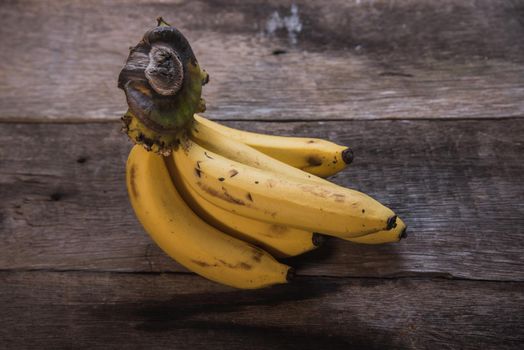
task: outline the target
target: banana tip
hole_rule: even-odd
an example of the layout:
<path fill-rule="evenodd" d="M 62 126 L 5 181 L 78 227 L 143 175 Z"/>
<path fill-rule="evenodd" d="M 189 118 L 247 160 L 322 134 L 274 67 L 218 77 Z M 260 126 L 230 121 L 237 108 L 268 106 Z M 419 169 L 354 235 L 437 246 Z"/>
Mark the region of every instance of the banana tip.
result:
<path fill-rule="evenodd" d="M 287 272 L 286 277 L 286 281 L 289 282 L 290 282 L 295 279 L 296 275 L 296 272 L 294 268 L 292 267 L 290 267 Z"/>
<path fill-rule="evenodd" d="M 403 228 L 405 229 L 401 232 L 400 237 L 400 239 L 404 239 L 407 238 L 408 234 L 407 233 L 407 228 Z"/>
<path fill-rule="evenodd" d="M 351 164 L 353 162 L 354 158 L 354 154 L 352 149 L 348 148 L 346 148 L 346 149 L 342 151 L 342 157 L 343 161 L 347 164 Z"/>
<path fill-rule="evenodd" d="M 322 245 L 327 241 L 326 236 L 318 233 L 313 233 L 312 241 L 314 245 L 318 247 Z"/>

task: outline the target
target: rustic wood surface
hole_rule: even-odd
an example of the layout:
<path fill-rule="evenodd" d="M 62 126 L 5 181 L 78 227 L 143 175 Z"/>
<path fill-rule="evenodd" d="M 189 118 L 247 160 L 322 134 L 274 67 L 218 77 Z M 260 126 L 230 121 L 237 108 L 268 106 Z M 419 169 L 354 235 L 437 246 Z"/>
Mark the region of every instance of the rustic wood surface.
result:
<path fill-rule="evenodd" d="M 10 348 L 19 348 L 22 339 L 26 339 L 25 345 L 39 348 L 44 340 L 49 348 L 80 348 L 101 347 L 105 349 L 139 348 L 200 349 L 386 349 L 430 349 L 453 348 L 460 342 L 460 349 L 515 349 L 524 342 L 524 298 L 522 281 L 502 283 L 432 279 L 364 279 L 300 278 L 292 284 L 256 291 L 244 292 L 217 285 L 191 275 L 171 274 L 134 274 L 57 272 L 0 272 L 0 283 L 10 286 L 0 297 L 4 312 L 0 322 L 0 336 Z"/>
<path fill-rule="evenodd" d="M 488 280 L 524 280 L 524 230 L 524 192 L 521 175 L 524 171 L 523 118 L 500 121 L 391 121 L 258 123 L 236 122 L 227 124 L 235 127 L 284 135 L 307 135 L 327 138 L 353 147 L 356 161 L 333 179 L 340 184 L 364 191 L 393 208 L 409 225 L 410 238 L 395 245 L 363 246 L 334 239 L 324 247 L 293 262 L 302 274 L 334 276 L 400 276 L 424 274 Z M 43 269 L 125 271 L 186 271 L 161 252 L 151 241 L 138 223 L 128 202 L 125 184 L 125 161 L 131 145 L 119 131 L 120 123 L 103 124 L 6 124 L 0 130 L 3 200 L 0 204 L 0 211 L 3 215 L 2 229 L 10 234 L 0 237 L 0 269 Z M 16 143 L 25 147 L 12 147 Z"/>
<path fill-rule="evenodd" d="M 145 30 L 152 27 L 157 16 L 161 15 L 178 26 L 187 35 L 201 64 L 211 74 L 211 83 L 204 88 L 210 114 L 222 119 L 302 120 L 311 119 L 505 118 L 524 114 L 524 28 L 522 20 L 524 8 L 523 1 L 460 1 L 456 0 L 350 1 L 296 1 L 296 15 L 291 14 L 291 1 L 182 1 L 90 0 L 24 0 L 20 1 L 2 1 L 0 8 L 2 48 L 0 55 L 0 119 L 17 121 L 66 120 L 114 120 L 120 118 L 125 109 L 123 93 L 116 88 L 116 78 L 128 54 L 127 48 L 136 44 Z"/>
<path fill-rule="evenodd" d="M 392 0 L 279 1 L 75 0 L 9 0 L 0 2 L 0 316 L 0 349 L 68 348 L 281 349 L 522 349 L 524 345 L 524 186 L 524 20 L 524 1 Z M 332 180 L 368 193 L 393 208 L 409 224 L 409 237 L 396 245 L 364 246 L 332 238 L 316 251 L 286 261 L 299 272 L 295 282 L 258 291 L 239 291 L 199 278 L 168 258 L 145 234 L 128 203 L 124 180 L 124 165 L 131 143 L 118 131 L 125 104 L 123 93 L 116 88 L 116 78 L 131 47 L 160 14 L 187 35 L 202 66 L 212 75 L 204 91 L 210 117 L 237 128 L 283 135 L 322 137 L 354 148 L 356 162 Z"/>

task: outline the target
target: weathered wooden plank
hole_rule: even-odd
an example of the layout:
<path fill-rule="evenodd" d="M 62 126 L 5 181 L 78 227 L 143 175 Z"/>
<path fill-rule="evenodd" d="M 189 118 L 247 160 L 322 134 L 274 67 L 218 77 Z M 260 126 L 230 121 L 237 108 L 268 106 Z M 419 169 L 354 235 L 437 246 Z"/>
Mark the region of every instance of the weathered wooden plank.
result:
<path fill-rule="evenodd" d="M 362 246 L 334 239 L 316 252 L 289 261 L 305 275 L 344 276 L 389 276 L 421 274 L 435 274 L 486 280 L 524 280 L 523 232 L 524 222 L 524 189 L 522 185 L 524 119 L 500 121 L 383 121 L 268 123 L 237 122 L 228 124 L 237 127 L 280 134 L 322 137 L 353 147 L 356 155 L 355 163 L 333 180 L 339 183 L 366 192 L 394 209 L 409 225 L 410 237 L 398 244 L 379 246 Z M 123 271 L 185 271 L 160 251 L 142 230 L 128 203 L 124 180 L 125 161 L 131 145 L 119 131 L 118 123 L 97 124 L 2 124 L 0 135 L 0 269 L 69 269 Z"/>
<path fill-rule="evenodd" d="M 522 1 L 498 1 L 480 0 L 465 2 L 456 0 L 350 1 L 346 0 L 297 2 L 292 11 L 292 1 L 160 1 L 101 0 L 49 1 L 26 0 L 1 2 L 0 54 L 0 119 L 20 121 L 39 120 L 113 120 L 119 118 L 126 108 L 123 93 L 116 88 L 116 79 L 126 57 L 128 47 L 136 44 L 144 31 L 152 26 L 156 17 L 162 15 L 182 29 L 191 41 L 200 63 L 211 73 L 211 83 L 204 89 L 211 115 L 223 119 L 382 119 L 439 118 L 499 118 L 524 115 L 524 23 L 521 19 L 524 7 Z"/>
<path fill-rule="evenodd" d="M 45 273 L 41 272 L 24 273 L 2 272 L 0 276 L 0 305 L 2 312 L 0 319 L 0 341 L 6 348 L 87 348 L 120 349 L 124 348 L 223 349 L 336 349 L 340 348 L 391 349 L 520 349 L 524 340 L 524 290 L 522 282 L 487 282 L 405 279 L 392 280 L 301 278 L 291 284 L 258 291 L 242 291 L 229 289 L 190 275 L 164 274 Z"/>

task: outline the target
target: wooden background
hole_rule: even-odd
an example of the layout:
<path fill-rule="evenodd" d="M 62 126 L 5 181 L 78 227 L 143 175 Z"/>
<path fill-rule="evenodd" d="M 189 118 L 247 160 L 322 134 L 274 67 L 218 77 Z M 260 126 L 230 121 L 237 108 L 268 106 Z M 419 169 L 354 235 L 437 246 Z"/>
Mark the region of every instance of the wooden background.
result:
<path fill-rule="evenodd" d="M 0 348 L 15 349 L 38 348 L 315 349 L 344 348 L 387 349 L 518 349 L 524 347 L 524 1 L 454 0 L 253 1 L 37 0 L 3 0 L 0 6 Z M 241 291 L 211 283 L 187 271 L 162 253 L 143 231 L 127 201 L 124 167 L 131 144 L 119 131 L 119 118 L 126 109 L 124 94 L 116 88 L 116 79 L 128 52 L 159 15 L 180 28 L 190 41 L 199 61 L 212 77 L 204 92 L 209 108 L 206 116 L 239 128 L 275 134 L 320 137 L 353 147 L 357 160 L 332 181 L 367 192 L 397 211 L 409 225 L 409 238 L 392 245 L 363 246 L 333 239 L 316 251 L 287 261 L 299 271 L 295 283 L 256 291 Z"/>

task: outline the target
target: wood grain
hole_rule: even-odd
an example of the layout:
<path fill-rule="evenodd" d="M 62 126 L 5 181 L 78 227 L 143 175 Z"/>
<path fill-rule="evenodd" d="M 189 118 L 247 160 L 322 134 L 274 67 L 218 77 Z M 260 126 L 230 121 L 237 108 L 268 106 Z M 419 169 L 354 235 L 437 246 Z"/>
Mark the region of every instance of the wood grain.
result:
<path fill-rule="evenodd" d="M 524 342 L 524 188 L 521 181 L 524 170 L 524 1 L 394 0 L 354 1 L 232 0 L 194 1 L 106 0 L 6 0 L 0 2 L 0 252 L 0 348 L 19 349 L 50 348 L 254 349 L 521 349 Z M 126 196 L 124 166 L 130 146 L 116 121 L 126 109 L 123 93 L 116 88 L 116 79 L 130 47 L 135 44 L 160 14 L 187 35 L 202 66 L 212 75 L 203 93 L 209 105 L 208 115 L 242 129 L 286 135 L 322 137 L 354 148 L 356 161 L 332 181 L 368 193 L 394 209 L 409 224 L 409 238 L 397 244 L 368 246 L 332 239 L 317 251 L 285 261 L 298 269 L 298 277 L 293 283 L 257 291 L 234 290 L 195 276 L 166 256 L 149 238 L 135 218 Z"/>
<path fill-rule="evenodd" d="M 334 178 L 337 183 L 366 192 L 392 208 L 408 223 L 409 238 L 397 244 L 379 246 L 362 246 L 334 239 L 313 253 L 289 261 L 303 275 L 379 277 L 423 275 L 435 275 L 475 279 L 524 281 L 523 243 L 524 239 L 524 191 L 521 181 L 524 168 L 523 119 L 492 121 L 377 121 L 270 123 L 236 122 L 228 124 L 235 127 L 285 135 L 307 135 L 326 138 L 353 147 L 357 159 L 348 169 Z M 160 251 L 144 232 L 135 218 L 127 199 L 124 165 L 131 145 L 120 132 L 118 123 L 96 124 L 4 124 L 0 130 L 0 269 L 31 269 L 117 271 L 186 271 Z"/>
<path fill-rule="evenodd" d="M 520 349 L 524 339 L 524 289 L 522 283 L 495 283 L 430 279 L 400 279 L 396 280 L 301 278 L 291 284 L 255 291 L 233 290 L 190 275 L 168 274 L 144 274 L 12 272 L 1 272 L 0 277 L 0 306 L 2 313 L 0 320 L 0 342 L 8 348 L 24 349 L 35 348 L 95 348 L 110 349 L 135 348 L 210 349 L 378 349 Z"/>
<path fill-rule="evenodd" d="M 162 15 L 187 35 L 202 66 L 211 73 L 211 82 L 204 90 L 211 116 L 221 119 L 258 119 L 262 120 L 335 119 L 502 118 L 524 115 L 524 25 L 522 18 L 524 7 L 522 1 L 414 1 L 318 1 L 296 2 L 296 16 L 292 17 L 292 1 L 164 1 L 98 0 L 1 1 L 0 51 L 0 121 L 86 121 L 118 119 L 126 109 L 123 93 L 116 88 L 116 79 L 126 57 L 128 47 L 136 44 L 145 30 L 153 26 L 155 17 Z"/>

